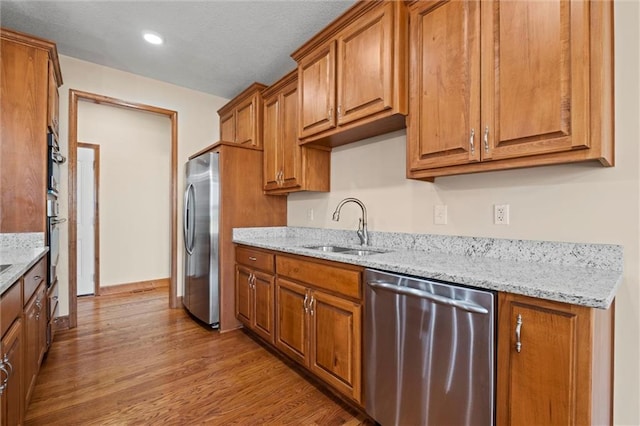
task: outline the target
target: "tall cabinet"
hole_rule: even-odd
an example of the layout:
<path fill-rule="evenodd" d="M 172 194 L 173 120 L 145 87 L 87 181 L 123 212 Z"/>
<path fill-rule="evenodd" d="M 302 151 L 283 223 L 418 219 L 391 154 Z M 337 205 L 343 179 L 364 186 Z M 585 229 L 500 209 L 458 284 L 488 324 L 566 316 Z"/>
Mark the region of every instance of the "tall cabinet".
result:
<path fill-rule="evenodd" d="M 2 96 L 0 98 L 0 171 L 0 233 L 37 232 L 45 232 L 46 226 L 47 159 L 47 133 L 50 128 L 56 134 L 58 130 L 58 88 L 62 81 L 56 46 L 53 42 L 6 29 L 0 27 L 0 83 Z"/>

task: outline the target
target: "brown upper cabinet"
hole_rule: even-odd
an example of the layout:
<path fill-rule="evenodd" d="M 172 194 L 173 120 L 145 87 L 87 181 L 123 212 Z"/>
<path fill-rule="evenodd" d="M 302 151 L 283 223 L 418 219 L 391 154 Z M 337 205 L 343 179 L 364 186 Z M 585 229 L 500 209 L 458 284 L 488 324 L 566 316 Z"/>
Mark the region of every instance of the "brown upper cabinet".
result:
<path fill-rule="evenodd" d="M 404 2 L 391 1 L 359 2 L 291 55 L 298 64 L 299 134 L 301 144 L 336 146 L 406 127 L 405 118 L 408 111 L 407 90 L 407 56 L 407 14 Z"/>
<path fill-rule="evenodd" d="M 262 149 L 262 99 L 261 92 L 267 87 L 260 83 L 254 83 L 220 109 L 218 111 L 220 118 L 220 140 L 235 143 L 258 149 Z"/>
<path fill-rule="evenodd" d="M 408 119 L 407 156 L 407 174 L 409 178 L 430 180 L 438 176 L 599 159 L 604 166 L 613 166 L 613 88 L 612 3 L 608 1 L 550 1 L 442 1 L 414 2 L 409 6 L 410 48 L 410 115 Z"/>
<path fill-rule="evenodd" d="M 52 42 L 25 34 L 0 28 L 0 83 L 2 96 L 0 98 L 0 165 L 2 184 L 2 190 L 0 194 L 0 233 L 45 232 L 46 222 L 47 159 L 47 138 L 48 126 L 55 133 L 58 128 L 58 87 L 62 82 L 56 45 Z"/>
<path fill-rule="evenodd" d="M 271 86 L 263 92 L 264 104 L 264 131 L 263 135 L 264 151 L 264 191 L 269 194 L 285 194 L 298 191 L 329 191 L 330 151 L 326 149 L 313 149 L 305 147 L 299 145 L 297 136 L 298 116 L 297 71 L 293 71 Z"/>

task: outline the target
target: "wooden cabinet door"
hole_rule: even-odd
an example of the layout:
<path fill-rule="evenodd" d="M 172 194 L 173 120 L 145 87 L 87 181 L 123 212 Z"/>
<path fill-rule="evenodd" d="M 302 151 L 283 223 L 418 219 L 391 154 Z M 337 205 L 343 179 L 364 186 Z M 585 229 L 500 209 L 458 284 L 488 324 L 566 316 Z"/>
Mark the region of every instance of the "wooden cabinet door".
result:
<path fill-rule="evenodd" d="M 275 331 L 274 322 L 274 276 L 256 271 L 254 273 L 255 278 L 253 284 L 253 318 L 252 327 L 255 332 L 268 342 L 273 343 Z"/>
<path fill-rule="evenodd" d="M 313 291 L 310 307 L 310 339 L 311 343 L 310 370 L 341 392 L 358 402 L 361 402 L 361 320 L 361 308 L 358 304 L 318 291 Z"/>
<path fill-rule="evenodd" d="M 331 42 L 313 54 L 302 59 L 298 65 L 299 89 L 299 129 L 298 134 L 301 139 L 332 128 L 336 127 L 335 94 L 335 61 L 336 55 L 335 40 Z"/>
<path fill-rule="evenodd" d="M 242 266 L 236 265 L 235 295 L 236 303 L 236 317 L 247 326 L 250 327 L 252 323 L 252 312 L 251 307 L 252 303 L 251 298 L 251 270 Z"/>
<path fill-rule="evenodd" d="M 304 365 L 308 365 L 308 331 L 306 310 L 309 310 L 305 307 L 308 300 L 308 291 L 305 287 L 279 277 L 276 280 L 276 347 L 284 353 L 296 361 Z"/>
<path fill-rule="evenodd" d="M 59 97 L 58 86 L 53 63 L 49 61 L 48 72 L 48 125 L 51 131 L 57 136 L 59 135 Z"/>
<path fill-rule="evenodd" d="M 223 141 L 232 142 L 236 142 L 235 135 L 235 119 L 233 111 L 231 111 L 225 115 L 220 117 L 220 139 Z"/>
<path fill-rule="evenodd" d="M 483 159 L 509 158 L 556 152 L 588 147 L 589 111 L 589 2 L 577 1 L 568 2 L 560 0 L 540 1 L 481 1 L 482 18 L 482 133 L 487 132 L 488 153 L 483 150 Z"/>
<path fill-rule="evenodd" d="M 411 114 L 408 118 L 408 171 L 462 164 L 480 160 L 482 132 L 480 128 L 480 7 L 477 1 L 447 1 L 443 2 L 417 2 L 409 9 L 410 29 L 410 102 Z"/>
<path fill-rule="evenodd" d="M 249 145 L 255 147 L 262 147 L 261 139 L 258 135 L 258 127 L 259 129 L 257 118 L 261 117 L 261 113 L 258 112 L 257 108 L 258 108 L 256 96 L 251 96 L 239 105 L 238 106 L 235 113 L 236 129 L 236 143 Z"/>
<path fill-rule="evenodd" d="M 8 378 L 7 386 L 0 397 L 0 425 L 17 425 L 22 424 L 23 415 L 24 399 L 22 384 L 23 361 L 22 332 L 22 324 L 21 319 L 17 319 L 5 336 L 2 340 L 0 354 L 3 359 L 6 359 L 11 366 L 7 371 L 11 374 Z M 4 379 L 4 373 L 1 373 L 0 381 Z"/>
<path fill-rule="evenodd" d="M 264 191 L 279 189 L 279 179 L 282 168 L 282 137 L 282 133 L 280 119 L 280 96 L 277 95 L 265 100 L 264 105 L 263 142 L 264 168 L 263 175 Z"/>
<path fill-rule="evenodd" d="M 39 348 L 40 343 L 39 334 L 40 322 L 39 311 L 36 305 L 36 298 L 35 295 L 25 307 L 24 316 L 24 336 L 25 340 L 24 351 L 24 374 L 23 378 L 24 382 L 23 402 L 23 406 L 27 408 L 35 383 L 38 370 Z"/>
<path fill-rule="evenodd" d="M 589 321 L 588 308 L 503 293 L 499 297 L 498 352 L 497 425 L 572 424 L 590 424 L 588 396 L 590 383 L 590 355 L 591 339 L 588 331 Z M 521 344 L 518 351 L 517 342 Z"/>
<path fill-rule="evenodd" d="M 297 81 L 290 84 L 282 90 L 280 97 L 281 111 L 281 153 L 282 187 L 293 188 L 300 186 L 301 174 L 301 152 L 302 148 L 298 144 L 298 106 Z"/>
<path fill-rule="evenodd" d="M 345 29 L 338 38 L 338 59 L 337 63 L 338 123 L 340 125 L 368 116 L 392 107 L 393 103 L 393 36 L 393 4 L 390 2 L 382 7 L 372 10 Z"/>

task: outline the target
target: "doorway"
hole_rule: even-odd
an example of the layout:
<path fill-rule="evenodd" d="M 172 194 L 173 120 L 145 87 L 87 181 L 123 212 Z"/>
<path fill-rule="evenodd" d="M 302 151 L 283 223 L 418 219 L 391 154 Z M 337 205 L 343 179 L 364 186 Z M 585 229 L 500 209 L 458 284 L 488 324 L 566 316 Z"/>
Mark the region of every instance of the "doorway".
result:
<path fill-rule="evenodd" d="M 78 268 L 77 255 L 77 215 L 78 211 L 77 188 L 78 121 L 78 103 L 82 101 L 157 114 L 168 117 L 171 124 L 171 143 L 170 162 L 171 178 L 169 187 L 170 197 L 170 271 L 169 307 L 174 308 L 180 307 L 177 292 L 177 154 L 177 112 L 153 106 L 136 103 L 91 93 L 70 89 L 69 94 L 69 175 L 68 184 L 69 190 L 68 199 L 69 237 L 68 249 L 69 253 L 69 327 L 74 329 L 77 325 L 77 272 Z"/>
<path fill-rule="evenodd" d="M 77 296 L 100 295 L 99 252 L 99 184 L 100 146 L 95 144 L 78 143 L 77 156 L 77 264 Z"/>

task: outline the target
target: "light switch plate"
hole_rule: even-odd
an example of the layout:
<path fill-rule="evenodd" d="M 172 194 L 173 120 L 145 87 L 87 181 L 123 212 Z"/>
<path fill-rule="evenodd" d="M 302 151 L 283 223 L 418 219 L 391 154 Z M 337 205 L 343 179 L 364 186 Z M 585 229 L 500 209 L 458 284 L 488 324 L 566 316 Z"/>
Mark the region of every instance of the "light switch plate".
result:
<path fill-rule="evenodd" d="M 446 225 L 447 223 L 447 205 L 435 205 L 434 208 L 434 224 L 439 225 Z"/>

